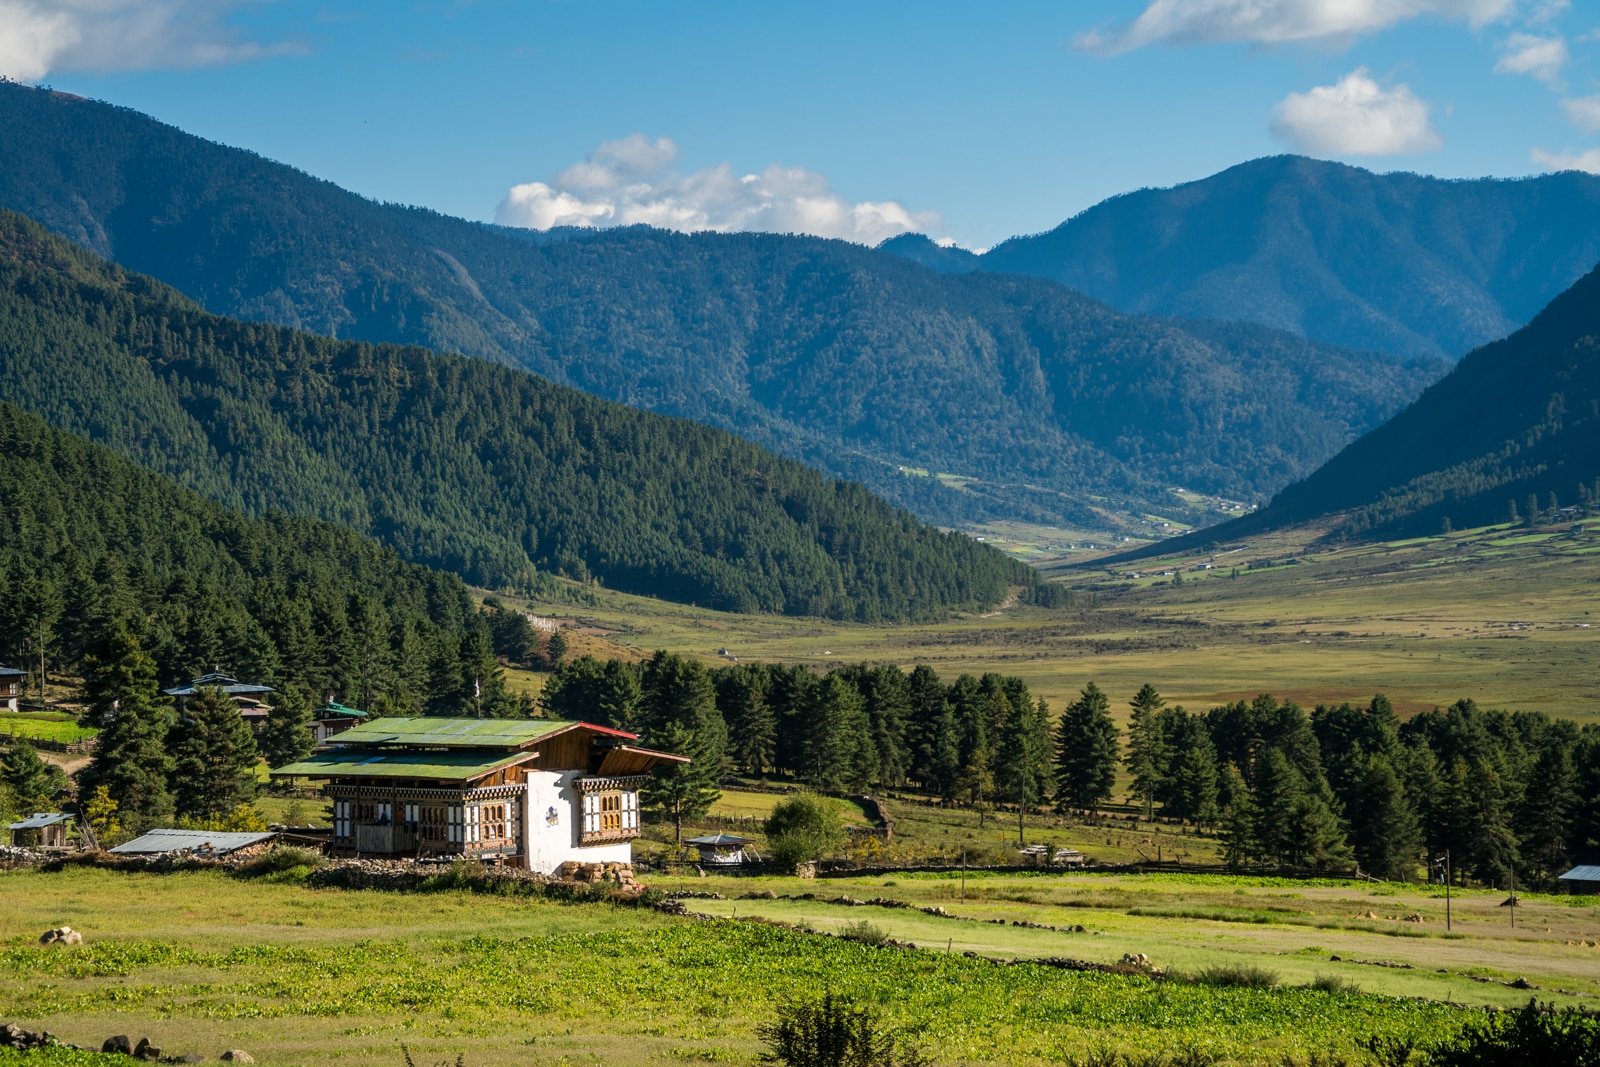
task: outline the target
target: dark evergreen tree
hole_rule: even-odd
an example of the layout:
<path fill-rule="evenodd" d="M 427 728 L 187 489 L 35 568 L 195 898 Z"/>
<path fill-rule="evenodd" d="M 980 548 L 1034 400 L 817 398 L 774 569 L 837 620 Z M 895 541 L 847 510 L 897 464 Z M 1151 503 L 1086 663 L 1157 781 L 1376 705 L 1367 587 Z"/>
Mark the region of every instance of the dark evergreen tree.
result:
<path fill-rule="evenodd" d="M 1220 815 L 1218 773 L 1213 749 L 1207 738 L 1202 735 L 1200 742 L 1191 746 L 1178 757 L 1168 777 L 1171 799 L 1164 807 L 1165 811 L 1204 826 L 1215 825 Z"/>
<path fill-rule="evenodd" d="M 1574 789 L 1575 778 L 1570 747 L 1563 739 L 1553 739 L 1541 751 L 1529 774 L 1517 818 L 1520 857 L 1524 866 L 1524 881 L 1553 888 L 1556 876 L 1565 871 L 1569 863 L 1568 834 L 1578 796 Z"/>
<path fill-rule="evenodd" d="M 207 689 L 188 699 L 171 732 L 168 744 L 173 755 L 173 789 L 177 816 L 199 820 L 217 819 L 254 800 L 257 792 L 256 769 L 258 754 L 255 740 L 236 703 L 219 689 Z"/>
<path fill-rule="evenodd" d="M 1153 814 L 1153 804 L 1174 759 L 1166 747 L 1159 715 L 1166 703 L 1154 687 L 1146 682 L 1131 701 L 1127 761 L 1127 767 L 1132 777 L 1132 791 L 1134 796 L 1144 803 L 1147 816 Z"/>
<path fill-rule="evenodd" d="M 58 766 L 40 759 L 33 745 L 24 740 L 17 740 L 8 751 L 0 752 L 0 783 L 9 789 L 21 813 L 43 812 L 56 810 L 56 798 L 66 791 L 69 783 L 65 772 Z"/>
<path fill-rule="evenodd" d="M 803 778 L 818 791 L 839 791 L 847 787 L 855 789 L 863 788 L 870 779 L 876 762 L 864 700 L 843 671 L 833 671 L 808 691 L 804 713 L 809 727 L 804 751 Z"/>
<path fill-rule="evenodd" d="M 117 627 L 87 661 L 86 693 L 91 703 L 87 719 L 101 730 L 94 760 L 80 775 L 79 788 L 86 796 L 102 785 L 117 805 L 124 828 L 131 832 L 141 831 L 171 816 L 174 802 L 168 784 L 172 766 L 166 745 L 172 719 L 169 701 L 158 692 L 155 664 L 125 627 Z"/>
<path fill-rule="evenodd" d="M 1001 732 L 996 773 L 996 783 L 1001 797 L 1017 805 L 1019 842 L 1025 844 L 1025 819 L 1028 812 L 1040 806 L 1049 796 L 1053 775 L 1053 752 L 1048 707 L 1043 698 L 1036 702 L 1023 698 L 1011 704 L 1011 712 Z"/>
<path fill-rule="evenodd" d="M 1064 810 L 1073 808 L 1097 812 L 1100 805 L 1110 799 L 1120 757 L 1119 731 L 1110 717 L 1108 698 L 1092 681 L 1064 712 L 1058 726 L 1055 749 L 1058 806 Z"/>
<path fill-rule="evenodd" d="M 658 743 L 658 736 L 669 724 L 677 724 L 694 734 L 696 761 L 700 772 L 710 775 L 714 783 L 724 772 L 728 742 L 726 723 L 717 707 L 714 687 L 707 669 L 697 661 L 659 650 L 644 666 L 641 681 L 641 716 L 645 735 L 651 742 L 667 751 L 678 751 Z"/>
<path fill-rule="evenodd" d="M 305 758 L 314 748 L 311 703 L 297 687 L 289 684 L 268 697 L 269 709 L 259 748 L 270 768 L 278 768 Z"/>
<path fill-rule="evenodd" d="M 675 843 L 681 848 L 684 821 L 705 814 L 721 795 L 716 786 L 719 775 L 716 756 L 708 753 L 704 739 L 680 722 L 668 720 L 652 732 L 651 740 L 660 750 L 690 757 L 691 763 L 672 762 L 661 765 L 641 790 L 641 801 L 645 809 L 670 819 L 674 827 Z"/>
<path fill-rule="evenodd" d="M 1365 757 L 1362 761 L 1348 813 L 1352 851 L 1362 870 L 1378 878 L 1393 881 L 1410 881 L 1416 876 L 1423 845 L 1420 822 L 1410 803 L 1400 777 L 1387 756 L 1379 754 Z"/>

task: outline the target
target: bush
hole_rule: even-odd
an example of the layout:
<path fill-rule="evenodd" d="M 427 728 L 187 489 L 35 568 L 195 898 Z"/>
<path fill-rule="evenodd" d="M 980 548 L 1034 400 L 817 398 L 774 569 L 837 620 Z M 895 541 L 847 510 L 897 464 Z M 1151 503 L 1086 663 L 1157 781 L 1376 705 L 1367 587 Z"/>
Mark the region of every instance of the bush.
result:
<path fill-rule="evenodd" d="M 912 1048 L 899 1048 L 896 1036 L 882 1026 L 875 1014 L 865 1008 L 854 1008 L 836 999 L 829 993 L 820 1000 L 780 1006 L 777 1021 L 759 1027 L 758 1033 L 770 1048 L 761 1058 L 763 1062 L 783 1064 L 787 1067 L 925 1067 L 930 1062 Z"/>
<path fill-rule="evenodd" d="M 1204 984 L 1216 986 L 1254 988 L 1270 988 L 1278 985 L 1279 977 L 1276 972 L 1253 965 L 1231 964 L 1208 967 L 1195 974 L 1195 981 Z"/>
<path fill-rule="evenodd" d="M 887 933 L 881 928 L 866 919 L 847 924 L 842 928 L 840 936 L 847 939 L 875 946 L 881 946 L 889 940 Z"/>
<path fill-rule="evenodd" d="M 237 871 L 241 877 L 260 878 L 275 882 L 300 882 L 305 880 L 313 871 L 326 865 L 327 860 L 321 853 L 305 848 L 278 845 L 256 857 Z"/>
<path fill-rule="evenodd" d="M 1337 994 L 1356 994 L 1360 992 L 1360 987 L 1356 982 L 1338 975 L 1326 975 L 1318 974 L 1309 985 L 1311 989 L 1323 992 Z"/>
<path fill-rule="evenodd" d="M 769 852 L 780 867 L 791 871 L 803 863 L 821 858 L 824 853 L 841 845 L 845 835 L 839 804 L 810 791 L 803 791 L 779 802 L 765 822 L 764 829 L 769 841 Z"/>
<path fill-rule="evenodd" d="M 1600 1020 L 1576 1010 L 1554 1011 L 1540 1008 L 1534 1000 L 1517 1012 L 1499 1013 L 1470 1023 L 1453 1039 L 1430 1050 L 1424 1061 L 1430 1067 L 1520 1067 L 1537 1064 L 1559 1064 L 1565 1067 L 1600 1067 Z"/>

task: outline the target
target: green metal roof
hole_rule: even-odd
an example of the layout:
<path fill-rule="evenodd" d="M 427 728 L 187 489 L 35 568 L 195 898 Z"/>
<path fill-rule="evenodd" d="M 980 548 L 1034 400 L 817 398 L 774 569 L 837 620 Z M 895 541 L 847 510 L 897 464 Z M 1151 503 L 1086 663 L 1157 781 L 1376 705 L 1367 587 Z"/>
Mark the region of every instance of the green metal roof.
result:
<path fill-rule="evenodd" d="M 540 738 L 572 726 L 573 722 L 553 720 L 517 720 L 440 717 L 387 717 L 366 722 L 330 738 L 330 743 L 341 746 L 405 745 L 409 746 L 518 749 Z"/>
<path fill-rule="evenodd" d="M 273 776 L 325 778 L 358 776 L 367 777 L 418 778 L 458 781 L 466 781 L 529 758 L 527 753 L 413 752 L 376 752 L 364 749 L 332 749 L 315 753 L 303 760 L 272 771 Z"/>
<path fill-rule="evenodd" d="M 352 717 L 365 718 L 369 717 L 368 712 L 347 706 L 337 701 L 330 700 L 315 710 L 314 714 L 319 717 Z"/>

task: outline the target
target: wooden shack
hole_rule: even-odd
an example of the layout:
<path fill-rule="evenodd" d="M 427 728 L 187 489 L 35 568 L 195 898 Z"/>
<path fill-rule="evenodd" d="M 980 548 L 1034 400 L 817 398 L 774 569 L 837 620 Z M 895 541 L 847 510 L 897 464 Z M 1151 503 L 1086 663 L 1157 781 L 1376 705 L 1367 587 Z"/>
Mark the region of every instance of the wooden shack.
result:
<path fill-rule="evenodd" d="M 666 762 L 688 762 L 685 757 L 638 747 L 635 734 L 586 723 L 548 720 L 491 720 L 435 717 L 392 717 L 366 722 L 335 735 L 308 758 L 273 771 L 273 778 L 318 780 L 333 803 L 333 851 L 348 855 L 478 859 L 552 873 L 564 863 L 630 863 L 632 839 L 640 835 L 639 789 L 654 768 Z"/>
<path fill-rule="evenodd" d="M 19 821 L 8 824 L 12 846 L 19 847 L 68 848 L 68 835 L 73 823 L 73 815 L 54 812 L 50 813 L 35 813 Z"/>
<path fill-rule="evenodd" d="M 14 713 L 18 711 L 23 688 L 28 677 L 28 671 L 10 667 L 0 666 L 0 708 Z"/>

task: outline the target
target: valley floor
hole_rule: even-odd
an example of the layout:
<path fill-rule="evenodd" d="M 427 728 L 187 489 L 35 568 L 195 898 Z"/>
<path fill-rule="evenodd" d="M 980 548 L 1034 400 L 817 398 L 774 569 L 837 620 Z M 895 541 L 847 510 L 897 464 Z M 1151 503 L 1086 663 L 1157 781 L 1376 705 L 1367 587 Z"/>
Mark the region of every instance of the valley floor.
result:
<path fill-rule="evenodd" d="M 1528 976 L 1546 999 L 1556 986 L 1595 989 L 1599 951 L 1564 943 L 1600 931 L 1593 908 L 1566 901 L 1528 901 L 1519 934 L 1502 931 L 1488 897 L 1462 898 L 1460 930 L 1442 937 L 1430 894 L 1396 887 L 1163 877 L 971 877 L 962 903 L 959 881 L 944 876 L 837 881 L 694 879 L 694 890 L 721 890 L 730 900 L 691 899 L 693 909 L 730 918 L 708 922 L 611 904 L 567 904 L 450 892 L 414 894 L 317 890 L 201 872 L 163 875 L 73 869 L 0 873 L 0 1016 L 88 1045 L 114 1032 L 148 1036 L 172 1054 L 246 1048 L 264 1064 L 399 1065 L 406 1044 L 418 1063 L 535 1064 L 755 1063 L 762 1047 L 756 1030 L 781 1002 L 831 991 L 873 1006 L 943 1064 L 1071 1062 L 1105 1047 L 1171 1053 L 1194 1049 L 1218 1061 L 1277 1065 L 1319 1052 L 1359 1059 L 1370 1037 L 1435 1040 L 1462 1026 L 1472 1013 L 1423 997 L 1511 1004 L 1527 994 L 1457 976 Z M 961 953 L 1009 958 L 1057 955 L 1102 961 L 1146 951 L 1157 966 L 1199 973 L 1215 963 L 1254 962 L 1276 973 L 1280 986 L 1253 988 L 992 962 Z M 926 946 L 914 952 L 805 933 L 755 916 L 826 930 L 861 921 Z M 893 896 L 959 916 L 795 899 L 804 893 Z M 1425 912 L 1419 937 L 1387 936 L 1392 920 L 1355 920 L 1355 910 Z M 65 921 L 85 933 L 85 945 L 65 950 L 38 947 L 37 932 Z M 1416 971 L 1332 961 L 1332 956 L 1415 961 Z M 1335 975 L 1373 993 L 1306 988 L 1318 976 Z M 1076 934 L 1008 925 L 1016 920 L 1085 927 Z M 1204 910 L 1203 918 L 1167 914 L 1179 907 Z M 769 889 L 777 898 L 744 899 L 742 893 Z"/>
<path fill-rule="evenodd" d="M 931 665 L 944 676 L 992 670 L 1020 676 L 1058 711 L 1092 680 L 1108 691 L 1119 711 L 1140 685 L 1150 681 L 1170 700 L 1198 709 L 1267 691 L 1304 703 L 1364 701 L 1383 691 L 1404 714 L 1470 697 L 1485 707 L 1534 710 L 1600 722 L 1600 522 L 1590 521 L 1580 531 L 1493 527 L 1407 541 L 1350 547 L 1320 545 L 1309 534 L 1265 539 L 1211 553 L 1097 569 L 1081 567 L 1054 575 L 1074 591 L 1074 606 L 1048 610 L 1023 605 L 926 624 L 871 626 L 804 618 L 736 615 L 591 589 L 594 604 L 539 603 L 534 610 L 566 619 L 621 646 L 629 657 L 660 647 L 727 663 L 733 658 L 808 663 L 821 668 L 862 660 Z"/>

